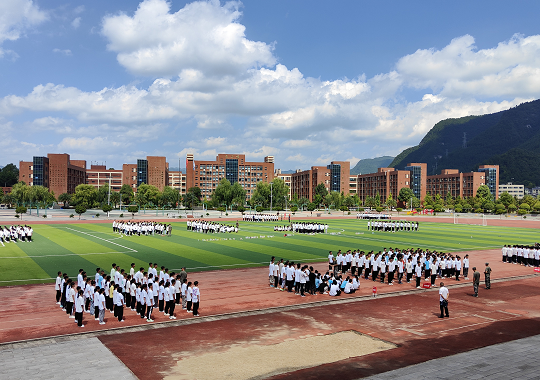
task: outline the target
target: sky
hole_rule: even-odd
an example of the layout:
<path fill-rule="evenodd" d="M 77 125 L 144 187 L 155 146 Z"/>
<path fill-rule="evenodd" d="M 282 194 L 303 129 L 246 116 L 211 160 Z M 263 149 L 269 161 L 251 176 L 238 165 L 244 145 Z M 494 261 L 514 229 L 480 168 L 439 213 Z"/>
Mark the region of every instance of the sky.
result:
<path fill-rule="evenodd" d="M 214 159 L 218 153 L 246 154 L 248 160 L 261 161 L 268 155 L 275 156 L 275 167 L 285 171 L 349 160 L 353 166 L 361 159 L 397 154 L 406 148 L 417 144 L 438 120 L 497 112 L 540 97 L 540 1 L 452 1 L 386 1 L 250 0 L 241 2 L 211 1 L 117 0 L 113 1 L 1 0 L 0 9 L 0 166 L 51 153 L 69 153 L 72 158 L 117 168 L 149 155 L 166 156 L 172 168 L 185 161 L 186 153 L 193 153 L 196 159 Z"/>

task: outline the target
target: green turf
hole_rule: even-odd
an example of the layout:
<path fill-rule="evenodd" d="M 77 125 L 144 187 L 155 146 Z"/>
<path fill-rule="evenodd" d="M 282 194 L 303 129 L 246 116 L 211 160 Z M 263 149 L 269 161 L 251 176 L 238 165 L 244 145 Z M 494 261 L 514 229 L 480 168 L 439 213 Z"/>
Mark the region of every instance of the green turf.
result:
<path fill-rule="evenodd" d="M 530 244 L 538 240 L 538 229 L 466 225 L 422 222 L 418 232 L 372 232 L 367 230 L 367 221 L 344 219 L 324 220 L 329 226 L 328 234 L 284 236 L 284 232 L 273 232 L 274 223 L 241 223 L 239 234 L 203 234 L 186 231 L 186 223 L 173 223 L 173 235 L 169 237 L 155 236 L 140 236 L 122 237 L 112 232 L 111 223 L 35 225 L 34 243 L 10 243 L 0 249 L 0 286 L 8 285 L 50 282 L 59 270 L 73 276 L 82 268 L 92 276 L 98 266 L 108 272 L 113 262 L 127 270 L 132 262 L 147 269 L 149 262 L 156 262 L 159 266 L 164 265 L 175 271 L 185 265 L 191 271 L 266 265 L 271 256 L 298 261 L 312 262 L 325 260 L 329 251 L 355 249 L 379 251 L 386 247 L 411 248 L 427 248 L 442 251 L 462 251 L 498 248 L 505 244 Z"/>

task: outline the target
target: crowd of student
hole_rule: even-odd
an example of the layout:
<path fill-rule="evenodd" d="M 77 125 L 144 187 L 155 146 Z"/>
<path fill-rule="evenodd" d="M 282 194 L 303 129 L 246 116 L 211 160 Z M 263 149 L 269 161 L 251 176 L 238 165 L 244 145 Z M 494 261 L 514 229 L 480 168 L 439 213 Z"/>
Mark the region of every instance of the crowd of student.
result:
<path fill-rule="evenodd" d="M 4 246 L 6 245 L 3 243 L 8 243 L 12 242 L 16 243 L 20 241 L 23 242 L 32 242 L 33 231 L 32 227 L 25 225 L 23 226 L 19 225 L 5 226 L 0 226 L 0 243 Z"/>
<path fill-rule="evenodd" d="M 262 222 L 273 221 L 277 221 L 279 220 L 279 216 L 278 215 L 270 214 L 243 214 L 243 221 L 252 222 Z"/>
<path fill-rule="evenodd" d="M 152 314 L 155 307 L 170 319 L 176 319 L 175 312 L 176 305 L 182 304 L 182 309 L 195 316 L 199 316 L 200 291 L 198 287 L 198 281 L 188 283 L 185 268 L 179 273 L 169 273 L 169 269 L 162 266 L 159 275 L 157 264 L 149 263 L 148 272 L 142 266 L 137 272 L 133 262 L 128 273 L 113 262 L 110 274 L 106 274 L 101 268 L 97 268 L 93 279 L 88 276 L 84 270 L 80 269 L 76 279 L 72 279 L 65 273 L 59 272 L 55 282 L 56 302 L 66 313 L 70 318 L 74 318 L 79 327 L 84 327 L 83 320 L 84 312 L 93 315 L 95 320 L 104 325 L 105 310 L 109 310 L 121 323 L 125 320 L 124 310 L 135 311 L 140 318 L 153 323 Z"/>
<path fill-rule="evenodd" d="M 295 288 L 295 293 L 304 296 L 306 291 L 310 294 L 328 294 L 332 296 L 338 295 L 342 292 L 347 293 L 353 293 L 360 287 L 360 278 L 369 279 L 390 285 L 394 285 L 395 279 L 399 285 L 404 281 L 410 283 L 414 276 L 417 288 L 420 288 L 422 277 L 434 287 L 437 278 L 454 278 L 459 282 L 461 276 L 468 280 L 469 264 L 469 256 L 465 255 L 463 259 L 458 255 L 453 255 L 448 253 L 419 249 L 385 249 L 376 253 L 372 251 L 367 253 L 359 250 L 347 251 L 344 255 L 340 250 L 335 257 L 330 250 L 328 257 L 329 269 L 324 275 L 310 267 L 281 259 L 278 263 L 273 256 L 269 268 L 269 281 L 271 286 L 282 291 L 286 290 L 290 292 Z"/>
<path fill-rule="evenodd" d="M 505 245 L 502 249 L 502 262 L 516 264 L 533 267 L 540 267 L 540 248 L 536 245 L 532 246 L 522 245 Z"/>
<path fill-rule="evenodd" d="M 166 224 L 149 221 L 140 221 L 136 222 L 128 221 L 118 221 L 114 220 L 112 224 L 113 232 L 118 233 L 122 235 L 131 236 L 135 235 L 139 236 L 144 235 L 142 236 L 155 235 L 155 234 L 162 235 L 171 236 L 172 232 L 172 228 L 171 224 Z"/>
<path fill-rule="evenodd" d="M 238 233 L 239 228 L 238 227 L 238 223 L 236 223 L 236 226 L 232 225 L 226 225 L 208 221 L 202 220 L 196 220 L 192 221 L 188 220 L 187 223 L 187 230 L 202 233 Z"/>
<path fill-rule="evenodd" d="M 306 234 L 323 233 L 327 233 L 328 228 L 327 224 L 316 223 L 310 222 L 303 222 L 299 223 L 292 223 L 291 225 L 293 233 L 294 232 Z"/>
<path fill-rule="evenodd" d="M 395 221 L 375 220 L 371 220 L 373 221 L 368 221 L 367 225 L 367 229 L 373 231 L 395 232 L 398 231 L 418 231 L 419 223 L 415 221 L 411 222 L 412 221 Z"/>
<path fill-rule="evenodd" d="M 357 219 L 391 219 L 391 215 L 387 214 L 373 213 L 357 213 L 356 216 Z"/>

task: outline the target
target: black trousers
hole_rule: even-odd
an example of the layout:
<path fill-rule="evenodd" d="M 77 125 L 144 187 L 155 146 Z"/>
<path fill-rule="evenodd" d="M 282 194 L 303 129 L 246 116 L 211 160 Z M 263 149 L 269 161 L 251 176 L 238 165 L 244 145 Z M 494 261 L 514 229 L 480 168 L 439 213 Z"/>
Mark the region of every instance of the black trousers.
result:
<path fill-rule="evenodd" d="M 164 300 L 162 299 L 163 300 L 159 300 L 159 311 L 162 312 L 164 311 Z"/>
<path fill-rule="evenodd" d="M 192 307 L 192 301 L 187 301 L 187 311 L 190 311 Z"/>
<path fill-rule="evenodd" d="M 416 278 L 416 287 L 420 287 L 420 284 L 421 278 L 422 277 L 418 276 Z"/>
<path fill-rule="evenodd" d="M 431 277 L 431 284 L 432 286 L 435 285 L 436 278 L 437 276 L 436 274 L 432 274 Z"/>
<path fill-rule="evenodd" d="M 199 303 L 200 302 L 193 302 L 193 315 L 196 316 L 198 315 Z"/>
<path fill-rule="evenodd" d="M 151 314 L 153 310 L 153 306 L 147 306 L 147 319 L 151 319 Z"/>
<path fill-rule="evenodd" d="M 407 282 L 411 282 L 410 281 L 412 277 L 412 273 L 407 273 L 406 280 Z"/>
<path fill-rule="evenodd" d="M 372 280 L 375 281 L 376 281 L 378 274 L 378 269 L 377 271 L 373 271 L 372 274 Z"/>
<path fill-rule="evenodd" d="M 99 306 L 95 306 L 94 309 L 94 314 L 95 318 L 99 318 Z"/>
<path fill-rule="evenodd" d="M 174 314 L 175 307 L 175 303 L 174 301 L 170 301 L 169 312 L 170 316 L 173 316 Z"/>
<path fill-rule="evenodd" d="M 388 283 L 392 283 L 394 278 L 394 272 L 389 272 L 388 275 Z"/>
<path fill-rule="evenodd" d="M 181 293 L 177 293 L 176 296 L 176 301 L 175 299 L 176 304 L 179 304 L 180 303 L 180 299 Z"/>
<path fill-rule="evenodd" d="M 61 296 L 62 292 L 61 294 L 61 290 L 56 290 L 56 302 L 60 302 Z"/>
<path fill-rule="evenodd" d="M 115 310 L 116 313 L 118 318 L 118 321 L 122 321 L 123 319 L 123 314 L 124 306 L 120 306 L 116 305 Z"/>
<path fill-rule="evenodd" d="M 82 322 L 83 314 L 82 312 L 76 312 L 75 314 L 75 318 L 77 322 L 77 324 L 79 327 L 82 326 Z"/>
<path fill-rule="evenodd" d="M 441 311 L 440 317 L 445 317 L 443 316 L 449 317 L 448 304 L 448 302 L 443 300 L 444 301 L 440 301 L 440 313 Z"/>

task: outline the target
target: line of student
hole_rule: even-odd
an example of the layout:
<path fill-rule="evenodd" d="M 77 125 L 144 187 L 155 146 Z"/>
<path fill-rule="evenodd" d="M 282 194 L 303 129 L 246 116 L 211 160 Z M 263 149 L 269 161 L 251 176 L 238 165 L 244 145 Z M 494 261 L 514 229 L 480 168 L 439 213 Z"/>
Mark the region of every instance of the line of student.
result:
<path fill-rule="evenodd" d="M 367 229 L 373 231 L 383 231 L 387 232 L 406 231 L 418 231 L 419 223 L 415 221 L 414 222 L 406 221 L 393 221 L 375 220 L 371 220 L 373 221 L 368 221 L 367 225 Z"/>
<path fill-rule="evenodd" d="M 105 310 L 109 310 L 120 323 L 124 321 L 124 309 L 131 309 L 148 322 L 153 322 L 152 313 L 155 307 L 170 319 L 176 319 L 175 308 L 177 304 L 182 304 L 182 309 L 199 317 L 200 292 L 197 280 L 193 283 L 187 281 L 187 273 L 184 268 L 177 274 L 173 272 L 169 275 L 169 269 L 162 266 L 158 276 L 156 263 L 150 263 L 147 273 L 142 266 L 136 273 L 134 263 L 131 264 L 130 275 L 113 262 L 110 275 L 106 275 L 102 268 L 97 268 L 94 279 L 88 278 L 84 270 L 80 268 L 76 282 L 65 273 L 59 272 L 55 282 L 56 302 L 80 327 L 84 327 L 83 322 L 83 311 L 93 315 L 96 321 L 104 325 Z"/>
<path fill-rule="evenodd" d="M 520 245 L 505 245 L 502 249 L 502 262 L 516 264 L 533 267 L 540 267 L 540 247 L 536 246 Z"/>
<path fill-rule="evenodd" d="M 32 242 L 33 231 L 32 227 L 25 225 L 24 226 L 18 225 L 6 226 L 0 226 L 0 244 L 5 247 L 5 243 L 9 243 L 11 242 L 16 243 L 20 241 L 23 242 Z"/>
<path fill-rule="evenodd" d="M 125 235 L 126 236 L 142 236 L 155 235 L 172 236 L 172 228 L 171 224 L 166 224 L 149 221 L 131 222 L 118 221 L 114 220 L 112 224 L 113 232 Z"/>
<path fill-rule="evenodd" d="M 278 215 L 270 214 L 243 214 L 243 221 L 252 222 L 261 222 L 272 221 L 276 221 L 280 220 Z"/>
<path fill-rule="evenodd" d="M 188 220 L 187 223 L 187 230 L 190 231 L 202 233 L 234 233 L 232 232 L 238 233 L 239 228 L 238 227 L 238 223 L 236 223 L 236 226 L 230 225 L 226 225 L 208 221 L 202 220 L 196 220 L 192 221 Z"/>

